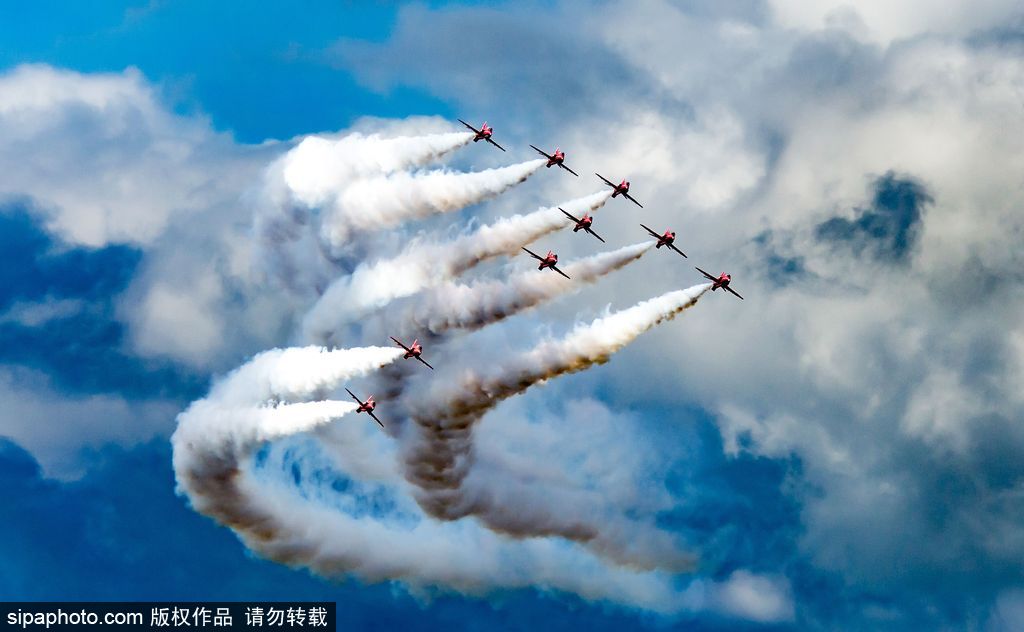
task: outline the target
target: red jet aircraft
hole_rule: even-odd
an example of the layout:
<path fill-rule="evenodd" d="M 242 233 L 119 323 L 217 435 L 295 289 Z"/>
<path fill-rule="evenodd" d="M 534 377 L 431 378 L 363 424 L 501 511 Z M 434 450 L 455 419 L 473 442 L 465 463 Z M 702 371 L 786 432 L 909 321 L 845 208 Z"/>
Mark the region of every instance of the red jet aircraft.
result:
<path fill-rule="evenodd" d="M 360 400 L 356 395 L 346 388 L 346 390 L 359 405 L 356 411 L 358 413 L 366 412 L 371 417 L 384 429 L 384 424 L 374 415 L 373 411 L 376 407 L 376 403 L 372 395 L 369 396 L 365 402 Z"/>
<path fill-rule="evenodd" d="M 743 297 L 730 287 L 731 275 L 723 272 L 717 278 L 698 267 L 696 269 L 704 275 L 705 277 L 713 282 L 712 291 L 714 291 L 721 288 L 733 294 L 743 301 Z"/>
<path fill-rule="evenodd" d="M 489 127 L 485 121 L 482 125 L 482 129 L 478 130 L 459 118 L 458 121 L 474 132 L 475 136 L 473 142 L 484 140 L 500 149 L 504 152 L 504 148 L 494 141 L 491 137 L 493 133 L 493 129 Z"/>
<path fill-rule="evenodd" d="M 677 252 L 685 258 L 687 255 L 677 248 L 673 243 L 676 237 L 676 233 L 667 229 L 664 234 L 660 235 L 645 225 L 639 224 L 652 236 L 659 240 L 655 248 L 659 248 L 665 246 Z"/>
<path fill-rule="evenodd" d="M 422 348 L 417 339 L 415 339 L 410 347 L 405 346 L 400 340 L 389 336 L 393 341 L 405 350 L 404 359 L 415 358 L 433 370 L 434 368 L 421 357 Z"/>
<path fill-rule="evenodd" d="M 533 257 L 541 262 L 537 270 L 541 270 L 547 267 L 568 279 L 572 278 L 557 268 L 558 256 L 549 250 L 546 257 L 542 257 L 524 247 L 522 249 Z"/>
<path fill-rule="evenodd" d="M 550 155 L 535 146 L 530 145 L 533 149 L 548 159 L 546 167 L 549 168 L 552 166 L 556 165 L 578 177 L 578 174 L 566 166 L 564 163 L 565 154 L 560 149 L 556 148 L 554 154 Z"/>
<path fill-rule="evenodd" d="M 630 183 L 624 179 L 622 180 L 620 184 L 616 185 L 599 174 L 595 173 L 599 178 L 614 189 L 612 196 L 614 198 L 621 194 L 626 198 L 643 208 L 642 204 L 629 195 Z"/>
<path fill-rule="evenodd" d="M 593 219 L 588 212 L 585 212 L 582 218 L 578 219 L 560 207 L 558 207 L 559 210 L 576 224 L 572 231 L 575 232 L 582 230 L 592 235 L 603 243 L 606 242 L 591 229 Z"/>

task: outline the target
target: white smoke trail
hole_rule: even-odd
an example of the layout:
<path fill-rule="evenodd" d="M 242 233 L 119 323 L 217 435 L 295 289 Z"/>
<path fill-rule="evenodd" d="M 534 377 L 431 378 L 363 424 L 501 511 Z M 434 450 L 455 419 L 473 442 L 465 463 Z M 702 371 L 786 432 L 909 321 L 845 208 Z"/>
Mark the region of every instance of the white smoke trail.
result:
<path fill-rule="evenodd" d="M 321 278 L 333 270 L 331 260 L 322 253 L 315 210 L 332 202 L 355 180 L 428 164 L 467 144 L 473 138 L 471 133 L 456 132 L 440 134 L 427 134 L 387 138 L 377 134 L 352 133 L 339 138 L 309 136 L 265 170 L 263 186 L 256 200 L 258 210 L 255 220 L 255 229 L 264 252 L 261 258 L 269 273 L 289 289 L 309 291 L 319 285 Z"/>
<path fill-rule="evenodd" d="M 355 492 L 321 484 L 320 472 L 310 480 L 269 481 L 267 453 L 286 453 L 300 469 L 316 463 L 317 440 L 296 438 L 298 433 L 342 431 L 330 421 L 353 411 L 357 404 L 327 399 L 345 380 L 371 371 L 401 356 L 403 350 L 389 347 L 330 351 L 320 347 L 274 350 L 259 355 L 216 384 L 207 397 L 192 404 L 180 417 L 172 440 L 177 484 L 197 510 L 232 528 L 258 555 L 329 576 L 353 575 L 369 581 L 399 580 L 410 586 L 440 586 L 478 595 L 496 589 L 538 586 L 663 612 L 677 612 L 692 606 L 666 571 L 689 569 L 689 556 L 676 551 L 670 535 L 594 504 L 565 517 L 532 494 L 495 495 L 486 478 L 465 480 L 473 464 L 472 427 L 483 413 L 500 400 L 536 382 L 601 361 L 632 337 L 586 334 L 580 326 L 557 345 L 550 341 L 514 358 L 506 370 L 445 381 L 443 371 L 410 430 L 392 441 L 371 422 L 346 424 L 343 431 L 365 430 L 360 443 L 381 449 L 374 457 L 390 465 L 391 477 L 359 480 L 341 459 L 331 464 L 330 473 L 344 476 Z M 351 270 L 366 247 L 347 239 L 352 232 L 393 226 L 402 221 L 455 210 L 502 193 L 543 166 L 543 159 L 479 173 L 428 172 L 403 173 L 468 143 L 468 133 L 392 139 L 352 136 L 337 140 L 308 139 L 268 170 L 264 200 L 273 210 L 258 222 L 259 234 L 291 267 L 276 270 L 317 293 L 338 270 Z M 521 245 L 572 223 L 554 208 L 496 222 L 446 244 L 414 245 L 395 260 L 359 267 L 308 313 L 303 329 L 310 339 L 328 339 L 336 327 L 386 302 L 456 276 L 486 258 L 517 252 Z M 518 287 L 474 286 L 484 302 L 480 326 L 558 294 L 561 276 L 533 271 Z M 605 256 L 595 269 L 593 259 L 566 265 L 568 273 L 584 282 L 631 261 L 622 250 Z M 597 209 L 609 199 L 608 191 L 564 205 L 571 212 Z M 393 409 L 411 410 L 416 398 L 386 400 L 388 429 L 394 428 Z M 387 509 L 366 511 L 366 498 L 383 494 Z M 626 327 L 629 323 L 609 320 L 604 327 Z M 395 475 L 399 455 L 405 479 Z"/>
<path fill-rule="evenodd" d="M 702 284 L 684 290 L 674 291 L 577 327 L 562 339 L 545 341 L 530 351 L 510 358 L 495 366 L 489 376 L 466 370 L 460 379 L 434 379 L 428 388 L 417 388 L 404 395 L 418 433 L 409 433 L 403 452 L 407 479 L 421 489 L 416 500 L 431 515 L 452 521 L 473 514 L 491 529 L 521 535 L 557 535 L 593 545 L 597 551 L 619 562 L 653 567 L 689 564 L 689 557 L 681 555 L 674 559 L 664 559 L 664 547 L 636 550 L 632 543 L 608 539 L 598 525 L 582 525 L 575 521 L 564 522 L 558 512 L 539 507 L 516 507 L 514 511 L 493 502 L 493 496 L 485 489 L 469 490 L 463 484 L 473 465 L 473 428 L 482 416 L 500 401 L 524 391 L 536 383 L 605 362 L 611 355 L 660 322 L 670 319 L 695 304 L 712 285 Z"/>
<path fill-rule="evenodd" d="M 442 170 L 412 174 L 403 172 L 367 179 L 356 180 L 336 194 L 333 200 L 324 204 L 328 209 L 321 228 L 321 239 L 332 248 L 339 249 L 345 245 L 354 230 L 382 229 L 394 226 L 405 220 L 423 218 L 431 215 L 458 210 L 493 197 L 524 181 L 544 165 L 545 160 L 532 160 L 523 163 L 476 172 L 465 173 Z"/>
<path fill-rule="evenodd" d="M 331 350 L 315 346 L 268 350 L 255 356 L 213 387 L 207 400 L 224 405 L 250 405 L 273 401 L 287 401 L 304 399 L 335 388 L 344 381 L 358 375 L 363 375 L 394 360 L 403 353 L 400 349 L 393 347 L 368 347 L 351 349 Z"/>
<path fill-rule="evenodd" d="M 470 523 L 440 523 L 416 513 L 414 503 L 399 490 L 388 490 L 399 509 L 386 516 L 341 511 L 306 499 L 256 474 L 253 454 L 263 443 L 314 429 L 355 409 L 356 404 L 330 400 L 259 407 L 239 401 L 259 402 L 271 392 L 304 396 L 344 378 L 352 377 L 393 358 L 391 350 L 358 349 L 314 354 L 306 349 L 268 352 L 226 377 L 204 398 L 179 415 L 178 427 L 172 438 L 174 470 L 180 491 L 186 494 L 195 509 L 232 528 L 252 550 L 272 560 L 335 577 L 352 574 L 368 581 L 401 580 L 411 586 L 441 586 L 477 595 L 499 589 L 539 586 L 575 593 L 587 599 L 615 601 L 662 612 L 676 612 L 687 605 L 667 574 L 610 568 L 586 552 L 553 539 L 510 541 Z M 331 378 L 316 377 L 304 360 L 328 364 Z"/>
<path fill-rule="evenodd" d="M 380 314 L 374 323 L 382 323 L 384 331 L 423 331 L 438 335 L 450 329 L 476 329 L 503 319 L 552 299 L 564 293 L 579 290 L 582 284 L 594 282 L 605 275 L 637 260 L 655 245 L 650 241 L 595 255 L 578 261 L 566 264 L 562 268 L 572 279 L 568 280 L 554 272 L 531 270 L 517 274 L 506 280 L 483 281 L 467 285 L 447 282 L 413 297 L 400 307 L 390 306 Z"/>
<path fill-rule="evenodd" d="M 320 207 L 334 199 L 350 186 L 355 178 L 385 174 L 428 164 L 469 143 L 473 137 L 471 133 L 455 132 L 451 133 L 384 138 L 378 135 L 349 134 L 339 139 L 331 139 L 315 136 L 308 137 L 271 167 L 271 172 L 279 172 L 281 180 L 292 199 L 310 208 Z"/>
<path fill-rule="evenodd" d="M 555 207 L 548 207 L 526 214 L 503 218 L 447 243 L 413 244 L 397 257 L 358 267 L 352 274 L 341 277 L 332 282 L 305 316 L 301 328 L 303 340 L 324 344 L 330 341 L 332 333 L 345 324 L 359 318 L 397 298 L 413 294 L 426 287 L 456 276 L 485 260 L 499 256 L 519 254 L 521 246 L 572 223 Z M 610 192 L 600 192 L 559 205 L 572 213 L 592 212 L 603 206 L 610 197 Z"/>
<path fill-rule="evenodd" d="M 239 465 L 263 442 L 312 429 L 354 410 L 355 404 L 331 400 L 293 403 L 277 403 L 282 400 L 306 398 L 326 389 L 332 389 L 345 380 L 365 374 L 390 362 L 401 355 L 400 349 L 376 347 L 331 351 L 314 347 L 271 350 L 260 354 L 228 375 L 212 388 L 208 396 L 193 403 L 178 416 L 178 425 L 172 437 L 174 469 L 179 486 L 197 510 L 231 526 L 237 526 L 236 515 L 245 504 L 245 499 L 239 497 L 231 480 L 240 474 Z"/>

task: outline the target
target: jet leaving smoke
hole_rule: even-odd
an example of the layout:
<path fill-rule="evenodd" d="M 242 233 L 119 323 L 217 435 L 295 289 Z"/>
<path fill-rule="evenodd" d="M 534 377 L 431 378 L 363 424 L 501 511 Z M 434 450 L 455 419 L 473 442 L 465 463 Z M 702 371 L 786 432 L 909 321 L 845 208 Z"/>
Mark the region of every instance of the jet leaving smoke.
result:
<path fill-rule="evenodd" d="M 414 244 L 396 257 L 357 268 L 351 275 L 341 277 L 332 283 L 305 316 L 302 326 L 303 340 L 325 344 L 331 340 L 331 334 L 340 327 L 397 298 L 410 295 L 428 286 L 456 276 L 488 259 L 503 255 L 515 255 L 521 252 L 520 247 L 572 223 L 557 208 L 549 206 L 525 215 L 515 215 L 481 227 L 448 243 Z M 593 212 L 605 204 L 610 197 L 610 192 L 600 192 L 560 205 L 571 212 Z"/>
<path fill-rule="evenodd" d="M 472 133 L 453 133 L 383 138 L 378 135 L 351 134 L 335 140 L 315 136 L 307 137 L 269 170 L 278 173 L 292 199 L 310 208 L 323 206 L 340 194 L 357 178 L 389 173 L 434 162 L 471 141 Z"/>
<path fill-rule="evenodd" d="M 703 284 L 669 293 L 577 327 L 563 339 L 545 341 L 533 349 L 503 362 L 489 376 L 468 371 L 459 379 L 433 379 L 428 389 L 418 389 L 406 395 L 418 433 L 403 445 L 406 477 L 421 489 L 416 500 L 430 515 L 453 521 L 472 514 L 495 530 L 522 535 L 556 535 L 585 542 L 596 537 L 596 529 L 583 529 L 575 522 L 564 523 L 556 511 L 541 516 L 538 507 L 524 520 L 522 506 L 513 512 L 491 503 L 488 493 L 468 494 L 463 483 L 473 464 L 472 440 L 473 428 L 484 414 L 502 400 L 523 392 L 536 383 L 567 373 L 579 371 L 608 360 L 609 356 L 657 324 L 675 316 L 695 304 L 712 285 Z M 627 552 L 604 540 L 597 543 L 602 552 L 622 562 L 655 566 L 665 562 L 660 551 L 639 559 L 627 557 Z M 680 556 L 673 564 L 689 564 L 687 556 Z"/>
<path fill-rule="evenodd" d="M 581 284 L 594 282 L 603 276 L 637 260 L 653 247 L 653 242 L 646 242 L 599 254 L 560 267 L 572 278 L 568 280 L 552 271 L 531 269 L 503 281 L 483 281 L 467 285 L 447 282 L 409 299 L 404 307 L 389 306 L 380 316 L 388 331 L 426 331 L 436 335 L 451 329 L 476 329 L 503 319 L 552 299 L 561 294 L 579 289 Z"/>
<path fill-rule="evenodd" d="M 455 211 L 491 198 L 524 181 L 545 165 L 545 160 L 532 160 L 523 163 L 476 172 L 464 173 L 441 170 L 412 174 L 403 172 L 367 179 L 357 180 L 341 190 L 333 200 L 325 205 L 328 209 L 321 228 L 321 238 L 334 249 L 340 249 L 354 230 L 382 229 L 395 226 L 405 220 L 422 218 L 435 214 Z"/>
<path fill-rule="evenodd" d="M 193 403 L 180 417 L 172 439 L 175 479 L 196 510 L 233 529 L 251 549 L 268 558 L 291 566 L 301 565 L 328 576 L 354 574 L 368 581 L 399 579 L 412 586 L 441 585 L 476 594 L 494 589 L 527 587 L 539 579 L 546 586 L 575 593 L 590 599 L 611 599 L 658 611 L 675 611 L 685 606 L 664 575 L 605 568 L 595 559 L 545 540 L 512 543 L 484 530 L 459 526 L 454 532 L 442 524 L 418 518 L 410 524 L 413 507 L 402 507 L 398 518 L 377 517 L 360 510 L 351 514 L 317 505 L 254 475 L 254 454 L 262 443 L 315 429 L 356 409 L 356 404 L 331 400 L 266 406 L 241 403 L 237 399 L 260 400 L 271 392 L 303 397 L 391 361 L 397 354 L 391 349 L 368 348 L 316 354 L 310 349 L 275 350 L 258 356 L 217 384 L 208 397 Z M 507 572 L 498 564 L 480 564 L 482 552 L 515 562 L 516 572 Z M 312 358 L 330 367 L 332 375 L 328 380 L 314 374 L 303 361 Z"/>
<path fill-rule="evenodd" d="M 358 404 L 335 399 L 345 381 L 388 365 L 405 352 L 396 346 L 332 350 L 316 346 L 265 351 L 214 384 L 208 395 L 181 413 L 172 439 L 177 485 L 199 511 L 234 529 L 251 549 L 270 559 L 330 576 L 354 575 L 368 581 L 399 580 L 410 586 L 439 586 L 476 594 L 496 589 L 539 586 L 664 612 L 676 612 L 689 606 L 670 573 L 691 568 L 692 561 L 643 509 L 634 514 L 604 499 L 599 490 L 556 489 L 555 479 L 531 469 L 521 478 L 514 469 L 488 469 L 492 454 L 481 448 L 482 466 L 475 469 L 474 427 L 490 408 L 537 383 L 602 362 L 647 329 L 695 304 L 709 284 L 665 295 L 576 328 L 567 335 L 491 365 L 469 362 L 461 374 L 440 354 L 436 373 L 425 371 L 408 380 L 412 363 L 387 367 L 394 388 L 382 398 L 386 434 L 363 415 L 350 415 Z M 499 220 L 442 243 L 413 241 L 399 255 L 370 264 L 363 257 L 380 242 L 349 241 L 353 232 L 374 230 L 468 206 L 504 192 L 544 166 L 542 159 L 472 174 L 441 170 L 408 172 L 471 142 L 469 133 L 385 138 L 355 134 L 338 139 L 308 138 L 268 168 L 261 199 L 265 204 L 256 227 L 266 249 L 261 260 L 296 293 L 286 298 L 303 305 L 320 296 L 302 320 L 300 335 L 307 340 L 334 343 L 346 325 L 363 336 L 397 318 L 403 332 L 414 328 L 432 334 L 483 327 L 591 282 L 641 257 L 653 244 L 639 244 L 562 264 L 571 282 L 523 257 L 522 269 L 506 279 L 457 285 L 454 279 L 482 261 L 502 255 L 519 255 L 521 246 L 573 223 L 554 207 Z M 561 205 L 574 214 L 597 210 L 611 198 L 608 190 Z M 326 454 L 321 440 L 329 436 L 358 447 Z M 456 339 L 437 336 L 433 350 Z M 330 424 L 346 414 L 352 423 Z"/>
<path fill-rule="evenodd" d="M 330 260 L 321 253 L 317 210 L 330 204 L 356 180 L 428 164 L 469 143 L 473 135 L 468 133 L 455 132 L 386 138 L 377 134 L 367 135 L 352 133 L 338 139 L 310 136 L 269 166 L 265 173 L 261 195 L 262 207 L 255 220 L 255 229 L 264 250 L 264 262 L 271 274 L 287 288 L 306 291 L 318 286 L 324 276 L 336 271 Z"/>
<path fill-rule="evenodd" d="M 262 442 L 310 430 L 356 409 L 353 403 L 331 400 L 280 404 L 282 400 L 303 399 L 334 388 L 346 380 L 369 372 L 392 361 L 401 355 L 401 350 L 387 347 L 372 347 L 330 351 L 314 347 L 272 350 L 259 354 L 215 385 L 208 396 L 193 403 L 178 416 L 178 426 L 172 437 L 174 467 L 177 481 L 196 509 L 239 531 L 243 536 L 266 537 L 262 532 L 249 532 L 268 520 L 264 517 L 253 523 L 245 498 L 240 495 L 233 482 L 241 475 L 240 466 Z"/>

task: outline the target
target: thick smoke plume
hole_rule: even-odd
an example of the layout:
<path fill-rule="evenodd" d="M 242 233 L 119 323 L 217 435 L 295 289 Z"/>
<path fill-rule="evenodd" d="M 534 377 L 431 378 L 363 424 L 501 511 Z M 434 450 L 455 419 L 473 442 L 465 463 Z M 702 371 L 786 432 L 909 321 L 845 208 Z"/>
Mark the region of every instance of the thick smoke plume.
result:
<path fill-rule="evenodd" d="M 514 314 L 541 304 L 567 292 L 578 290 L 582 284 L 595 282 L 605 275 L 637 260 L 653 247 L 653 242 L 645 242 L 598 254 L 560 267 L 570 276 L 569 280 L 551 271 L 531 269 L 517 274 L 506 280 L 480 281 L 469 285 L 447 282 L 411 298 L 401 307 L 388 306 L 379 316 L 388 331 L 415 331 L 440 334 L 452 329 L 476 329 L 502 320 Z"/>
<path fill-rule="evenodd" d="M 429 133 L 388 138 L 375 134 L 352 133 L 339 138 L 309 136 L 268 167 L 259 199 L 255 228 L 264 252 L 262 259 L 269 273 L 289 289 L 308 291 L 320 285 L 324 277 L 336 271 L 319 235 L 320 210 L 328 208 L 353 182 L 409 168 L 424 166 L 471 142 L 472 133 L 455 132 L 439 134 Z"/>
<path fill-rule="evenodd" d="M 521 246 L 572 224 L 556 207 L 548 207 L 526 214 L 500 219 L 446 243 L 413 243 L 401 254 L 390 259 L 360 266 L 352 274 L 340 277 L 332 283 L 305 316 L 302 326 L 303 340 L 323 344 L 330 342 L 332 333 L 342 326 L 397 298 L 411 295 L 429 286 L 457 276 L 486 260 L 504 255 L 510 256 L 521 253 Z M 570 212 L 595 211 L 610 199 L 610 193 L 600 192 L 559 205 Z"/>
<path fill-rule="evenodd" d="M 485 530 L 450 526 L 427 519 L 392 518 L 348 513 L 314 503 L 255 474 L 254 453 L 263 443 L 312 430 L 355 410 L 356 404 L 331 400 L 271 405 L 257 404 L 269 396 L 307 397 L 395 359 L 393 349 L 368 348 L 329 352 L 307 349 L 276 350 L 258 356 L 216 385 L 208 397 L 193 403 L 180 417 L 173 438 L 175 479 L 196 510 L 233 529 L 251 549 L 272 560 L 294 566 L 304 566 L 326 576 L 356 575 L 367 581 L 401 580 L 412 586 L 444 586 L 476 595 L 498 588 L 523 588 L 537 583 L 592 599 L 613 600 L 659 611 L 673 611 L 683 607 L 667 576 L 605 567 L 597 560 L 548 540 L 509 542 Z M 481 560 L 481 554 L 496 556 L 490 563 Z M 329 378 L 314 374 L 326 367 Z M 401 515 L 408 516 L 414 506 L 404 507 Z M 510 571 L 504 566 L 513 559 L 515 568 Z"/>
<path fill-rule="evenodd" d="M 545 160 L 532 160 L 523 163 L 476 172 L 465 173 L 442 170 L 418 173 L 403 172 L 354 181 L 337 193 L 333 199 L 324 203 L 325 208 L 321 233 L 321 239 L 333 249 L 342 249 L 354 231 L 378 230 L 395 226 L 406 220 L 423 218 L 436 214 L 455 211 L 491 198 L 526 180 L 545 164 Z"/>
<path fill-rule="evenodd" d="M 470 494 L 463 484 L 473 465 L 472 437 L 474 426 L 484 414 L 502 400 L 523 392 L 533 385 L 566 373 L 581 371 L 595 364 L 606 362 L 611 355 L 651 328 L 693 306 L 711 286 L 703 284 L 669 293 L 577 327 L 562 339 L 545 341 L 530 351 L 510 358 L 488 374 L 467 371 L 458 379 L 433 380 L 429 389 L 417 389 L 409 392 L 411 416 L 419 432 L 405 444 L 404 457 L 407 478 L 421 489 L 416 500 L 430 514 L 449 521 L 473 515 L 495 530 L 520 535 L 555 535 L 584 542 L 595 540 L 602 552 L 625 563 L 657 566 L 665 562 L 660 551 L 646 551 L 652 555 L 638 559 L 628 555 L 637 551 L 616 550 L 613 543 L 600 540 L 596 528 L 583 528 L 575 522 L 563 523 L 557 511 L 547 512 L 540 508 L 517 507 L 514 511 L 491 503 L 487 492 Z M 690 560 L 682 555 L 675 563 L 686 564 Z"/>
<path fill-rule="evenodd" d="M 246 498 L 238 492 L 233 480 L 241 475 L 240 466 L 261 443 L 312 429 L 354 410 L 357 406 L 348 402 L 330 400 L 291 403 L 287 400 L 301 400 L 335 388 L 344 381 L 369 372 L 392 361 L 401 355 L 400 350 L 383 346 L 331 351 L 314 347 L 272 350 L 259 354 L 215 385 L 207 397 L 192 403 L 178 418 L 178 426 L 172 438 L 174 468 L 179 487 L 187 495 L 196 509 L 233 528 L 245 537 L 267 519 L 252 521 L 253 512 L 248 511 Z"/>
<path fill-rule="evenodd" d="M 271 178 L 280 182 L 291 199 L 309 208 L 324 206 L 346 190 L 356 179 L 390 173 L 431 163 L 464 146 L 472 139 L 472 134 L 457 132 L 452 133 L 384 138 L 378 135 L 350 134 L 338 139 L 311 136 L 305 139 L 270 168 Z"/>
<path fill-rule="evenodd" d="M 656 523 L 612 508 L 598 493 L 580 494 L 569 488 L 553 493 L 517 478 L 514 491 L 506 484 L 512 473 L 488 480 L 485 468 L 474 469 L 473 429 L 483 415 L 501 401 L 543 381 L 600 363 L 651 327 L 695 304 L 709 284 L 665 295 L 577 327 L 567 335 L 478 370 L 472 361 L 462 372 L 439 363 L 437 372 L 407 380 L 414 362 L 387 367 L 404 353 L 398 346 L 329 350 L 321 346 L 267 350 L 215 383 L 208 394 L 181 413 L 172 439 L 177 485 L 197 510 L 232 528 L 252 550 L 272 560 L 334 577 L 353 575 L 368 581 L 400 581 L 412 587 L 442 587 L 479 595 L 497 589 L 540 586 L 663 612 L 676 612 L 688 607 L 671 574 L 690 569 L 693 562 Z M 457 284 L 456 278 L 487 259 L 520 254 L 520 246 L 573 225 L 555 206 L 499 220 L 446 241 L 411 240 L 399 255 L 368 263 L 364 256 L 382 241 L 350 240 L 352 235 L 463 208 L 507 191 L 544 166 L 542 159 L 474 173 L 418 169 L 469 143 L 472 135 L 462 132 L 393 138 L 355 134 L 336 139 L 309 137 L 267 169 L 256 232 L 265 248 L 261 260 L 295 292 L 286 298 L 304 306 L 319 297 L 302 318 L 298 336 L 307 341 L 336 343 L 347 326 L 366 335 L 379 326 L 435 335 L 436 349 L 456 339 L 440 335 L 455 328 L 476 330 L 591 282 L 641 257 L 653 244 L 642 243 L 562 264 L 571 281 L 527 261 L 508 279 Z M 383 368 L 393 387 L 380 398 L 386 434 L 337 394 L 346 381 Z M 360 465 L 321 450 L 323 436 L 344 434 L 358 447 Z M 612 192 L 603 191 L 560 205 L 576 215 L 605 205 Z M 344 477 L 345 485 L 323 484 L 332 477 Z M 345 424 L 330 423 L 347 415 Z"/>

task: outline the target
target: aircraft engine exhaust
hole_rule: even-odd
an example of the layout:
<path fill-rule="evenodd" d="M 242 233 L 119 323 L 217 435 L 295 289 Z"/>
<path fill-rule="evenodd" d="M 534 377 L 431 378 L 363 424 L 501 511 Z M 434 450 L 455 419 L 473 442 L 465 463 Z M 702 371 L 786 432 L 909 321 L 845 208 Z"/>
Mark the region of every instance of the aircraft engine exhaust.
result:
<path fill-rule="evenodd" d="M 555 533 L 563 537 L 585 541 L 592 537 L 572 522 L 559 531 L 557 517 L 523 521 L 492 504 L 486 491 L 471 494 L 463 484 L 473 465 L 473 428 L 484 414 L 504 399 L 523 392 L 533 385 L 567 373 L 577 372 L 607 361 L 610 356 L 659 323 L 669 320 L 695 304 L 712 285 L 705 283 L 682 290 L 674 291 L 578 326 L 562 339 L 544 341 L 531 350 L 512 357 L 494 367 L 490 374 L 466 370 L 459 378 L 432 380 L 428 388 L 411 388 L 403 395 L 410 403 L 408 407 L 417 432 L 404 443 L 405 477 L 420 489 L 416 500 L 428 514 L 449 521 L 473 515 L 493 529 L 523 535 L 548 535 Z M 599 547 L 611 557 L 626 556 L 627 552 L 602 539 Z M 665 562 L 654 555 L 627 560 L 635 564 L 659 566 Z M 682 567 L 692 562 L 688 556 L 682 555 L 671 563 Z M 541 534 L 532 533 L 533 525 L 543 525 Z"/>
<path fill-rule="evenodd" d="M 341 249 L 354 231 L 377 230 L 392 227 L 406 220 L 424 218 L 431 215 L 455 211 L 494 197 L 523 182 L 545 165 L 545 160 L 532 160 L 518 164 L 468 173 L 439 170 L 416 173 L 402 172 L 354 181 L 346 187 L 328 204 L 321 230 L 321 239 L 333 249 Z"/>
<path fill-rule="evenodd" d="M 302 320 L 302 339 L 319 344 L 328 344 L 334 331 L 395 299 L 414 294 L 422 289 L 459 275 L 486 260 L 505 255 L 518 255 L 521 246 L 565 227 L 568 221 L 554 206 L 529 213 L 500 219 L 446 243 L 413 244 L 397 257 L 358 267 L 351 275 L 341 276 L 331 283 Z M 559 205 L 574 211 L 582 209 L 591 212 L 600 208 L 610 199 L 610 193 L 599 192 Z"/>
<path fill-rule="evenodd" d="M 392 331 L 412 330 L 441 334 L 451 329 L 476 329 L 499 321 L 553 299 L 562 294 L 580 289 L 581 284 L 592 283 L 604 276 L 637 260 L 654 247 L 650 241 L 587 257 L 565 265 L 564 270 L 572 279 L 568 280 L 559 275 L 531 268 L 503 281 L 483 281 L 467 285 L 448 282 L 412 297 L 401 307 L 390 306 L 379 315 L 385 329 Z"/>

